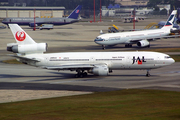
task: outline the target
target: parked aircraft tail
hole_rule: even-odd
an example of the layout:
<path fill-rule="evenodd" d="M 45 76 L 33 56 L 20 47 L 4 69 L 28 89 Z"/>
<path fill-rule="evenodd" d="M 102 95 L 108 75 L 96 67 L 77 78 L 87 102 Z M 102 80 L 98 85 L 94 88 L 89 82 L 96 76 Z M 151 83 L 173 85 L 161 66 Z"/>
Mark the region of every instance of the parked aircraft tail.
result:
<path fill-rule="evenodd" d="M 19 25 L 15 24 L 9 24 L 9 26 L 15 39 L 18 44 L 35 44 L 36 42 L 22 29 Z"/>
<path fill-rule="evenodd" d="M 78 5 L 75 9 L 68 17 L 68 18 L 77 19 L 78 19 L 79 14 L 82 7 L 81 5 Z"/>
<path fill-rule="evenodd" d="M 177 12 L 177 10 L 173 10 L 166 23 L 162 28 L 163 29 L 169 28 L 169 29 L 173 28 L 174 22 L 175 24 L 175 19 Z"/>
<path fill-rule="evenodd" d="M 45 52 L 47 49 L 47 44 L 45 43 L 37 43 L 22 29 L 19 25 L 15 24 L 9 24 L 9 26 L 15 39 L 17 43 L 11 43 L 7 44 L 7 51 L 8 51 L 21 54 L 26 54 L 41 53 Z"/>
<path fill-rule="evenodd" d="M 177 11 L 177 20 L 178 18 L 177 22 L 179 25 L 180 21 L 180 8 L 178 8 Z"/>

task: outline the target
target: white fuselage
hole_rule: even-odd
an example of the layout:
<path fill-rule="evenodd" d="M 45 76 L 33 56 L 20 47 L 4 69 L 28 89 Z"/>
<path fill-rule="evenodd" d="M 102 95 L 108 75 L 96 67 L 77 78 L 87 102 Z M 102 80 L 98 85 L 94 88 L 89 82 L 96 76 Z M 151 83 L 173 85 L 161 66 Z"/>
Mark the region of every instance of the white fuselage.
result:
<path fill-rule="evenodd" d="M 96 43 L 102 45 L 108 45 L 125 44 L 133 44 L 138 42 L 138 41 L 150 39 L 157 38 L 161 38 L 162 36 L 166 36 L 170 34 L 170 29 L 154 29 L 152 30 L 146 30 L 140 31 L 126 32 L 110 33 L 100 35 L 93 41 Z"/>
<path fill-rule="evenodd" d="M 102 64 L 107 65 L 108 68 L 112 70 L 125 69 L 152 69 L 162 67 L 174 63 L 174 60 L 171 58 L 166 54 L 155 52 L 140 52 L 136 51 L 138 52 L 78 52 L 62 53 L 42 54 L 31 54 L 24 56 L 24 57 L 37 60 L 41 62 L 27 61 L 22 61 L 20 62 L 25 62 L 28 64 L 35 66 L 43 67 L 52 66 L 59 66 L 66 65 L 70 66 L 72 65 L 76 65 L 81 64 L 79 65 L 86 64 L 91 65 L 93 66 L 97 64 L 98 65 Z"/>

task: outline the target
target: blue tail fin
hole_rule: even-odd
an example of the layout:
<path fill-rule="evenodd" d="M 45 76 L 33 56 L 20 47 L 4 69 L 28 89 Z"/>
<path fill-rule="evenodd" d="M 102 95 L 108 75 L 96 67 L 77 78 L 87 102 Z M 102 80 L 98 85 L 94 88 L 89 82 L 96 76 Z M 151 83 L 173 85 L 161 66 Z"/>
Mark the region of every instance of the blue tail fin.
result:
<path fill-rule="evenodd" d="M 177 14 L 177 10 L 173 10 L 166 23 L 162 28 L 164 29 L 165 28 L 172 28 L 174 24 L 176 15 Z"/>
<path fill-rule="evenodd" d="M 77 19 L 78 19 L 79 14 L 82 7 L 81 5 L 78 5 L 74 11 L 68 16 L 68 18 Z"/>
<path fill-rule="evenodd" d="M 180 8 L 178 8 L 177 11 L 177 18 L 178 20 L 177 22 L 179 25 L 180 21 Z"/>

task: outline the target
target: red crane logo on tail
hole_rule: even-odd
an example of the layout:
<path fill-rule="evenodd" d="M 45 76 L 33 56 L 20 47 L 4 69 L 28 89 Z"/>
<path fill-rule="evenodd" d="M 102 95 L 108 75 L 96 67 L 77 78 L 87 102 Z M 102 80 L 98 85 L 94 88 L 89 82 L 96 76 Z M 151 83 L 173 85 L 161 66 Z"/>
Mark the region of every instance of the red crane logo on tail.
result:
<path fill-rule="evenodd" d="M 16 39 L 19 41 L 24 41 L 26 37 L 26 35 L 24 31 L 17 31 L 15 35 Z"/>

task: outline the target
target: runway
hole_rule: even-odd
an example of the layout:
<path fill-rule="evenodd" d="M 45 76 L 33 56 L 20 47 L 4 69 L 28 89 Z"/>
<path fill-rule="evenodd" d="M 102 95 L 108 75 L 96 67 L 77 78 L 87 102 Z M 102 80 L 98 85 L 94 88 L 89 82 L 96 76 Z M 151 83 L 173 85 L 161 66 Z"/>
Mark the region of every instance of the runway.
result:
<path fill-rule="evenodd" d="M 0 99 L 0 103 L 4 102 L 17 101 L 54 97 L 83 94 L 89 94 L 93 92 L 100 92 L 116 90 L 127 89 L 154 89 L 165 90 L 180 91 L 180 62 L 176 62 L 170 66 L 162 67 L 164 68 L 155 69 L 150 71 L 151 77 L 145 77 L 146 71 L 144 70 L 124 70 L 114 71 L 108 76 L 95 76 L 90 74 L 85 78 L 74 78 L 75 72 L 65 71 L 59 71 L 61 72 L 37 68 L 21 64 L 7 64 L 0 62 L 0 97 L 5 99 Z M 82 52 L 109 51 L 126 51 L 147 50 L 160 48 L 164 49 L 169 48 L 179 48 L 180 42 L 179 38 L 163 39 L 151 42 L 151 48 L 139 48 L 135 45 L 131 48 L 124 48 L 124 45 L 118 45 L 108 49 L 102 51 L 101 46 L 96 45 L 93 41 L 98 34 L 99 36 L 99 30 L 101 29 L 107 32 L 107 30 L 111 22 L 97 23 L 88 23 L 80 22 L 80 23 L 64 26 L 62 27 L 58 26 L 53 29 L 49 31 L 45 30 L 42 31 L 38 30 L 35 32 L 28 28 L 27 26 L 22 28 L 37 42 L 47 42 L 49 47 L 48 52 L 79 52 L 84 51 Z M 13 58 L 7 56 L 6 54 L 12 54 L 6 51 L 6 44 L 15 42 L 12 34 L 9 29 L 0 30 L 0 37 L 1 41 L 0 48 L 0 61 Z M 129 23 L 125 24 L 121 22 L 118 27 L 129 29 L 132 25 Z M 144 26 L 148 24 L 145 20 L 142 23 L 138 23 L 137 28 L 144 28 Z M 65 95 L 62 91 L 67 93 Z"/>

